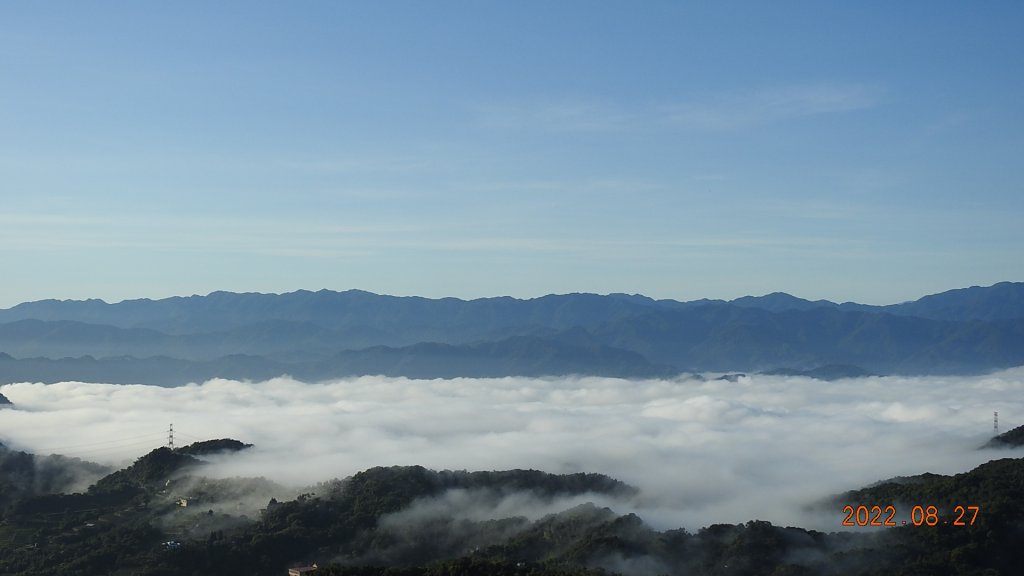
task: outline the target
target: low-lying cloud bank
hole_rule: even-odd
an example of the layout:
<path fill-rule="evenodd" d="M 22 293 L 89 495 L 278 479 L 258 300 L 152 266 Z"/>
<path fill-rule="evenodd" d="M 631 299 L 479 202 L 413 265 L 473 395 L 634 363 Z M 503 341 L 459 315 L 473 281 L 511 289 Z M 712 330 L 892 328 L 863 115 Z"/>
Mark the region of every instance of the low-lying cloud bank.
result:
<path fill-rule="evenodd" d="M 173 422 L 178 445 L 201 439 L 231 437 L 254 443 L 256 448 L 225 458 L 208 472 L 218 476 L 263 476 L 286 484 L 307 485 L 379 465 L 420 464 L 430 468 L 474 470 L 532 468 L 553 472 L 602 472 L 640 488 L 640 494 L 626 502 L 610 503 L 617 513 L 635 511 L 656 528 L 696 528 L 718 522 L 735 523 L 755 519 L 824 530 L 838 530 L 842 514 L 809 513 L 806 506 L 826 496 L 892 476 L 965 471 L 991 458 L 1022 453 L 977 450 L 991 435 L 992 411 L 999 411 L 1004 431 L 1024 419 L 1024 367 L 978 377 L 878 377 L 825 382 L 796 377 L 752 376 L 733 381 L 684 379 L 634 381 L 604 378 L 411 380 L 402 378 L 363 377 L 311 385 L 283 377 L 258 383 L 219 380 L 176 388 L 74 383 L 5 385 L 0 389 L 17 407 L 0 411 L 0 440 L 12 447 L 44 454 L 54 452 L 119 465 L 166 443 L 167 425 Z M 493 515 L 510 515 L 508 503 L 494 506 Z"/>

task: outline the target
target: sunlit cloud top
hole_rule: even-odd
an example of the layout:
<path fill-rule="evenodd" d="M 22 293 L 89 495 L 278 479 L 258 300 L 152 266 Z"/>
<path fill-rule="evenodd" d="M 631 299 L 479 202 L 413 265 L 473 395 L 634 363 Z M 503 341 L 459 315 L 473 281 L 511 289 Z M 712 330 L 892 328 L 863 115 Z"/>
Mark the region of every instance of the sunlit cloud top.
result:
<path fill-rule="evenodd" d="M 366 377 L 310 385 L 284 378 L 258 383 L 218 380 L 177 388 L 70 383 L 5 385 L 0 391 L 16 405 L 0 413 L 0 441 L 17 449 L 63 453 L 119 466 L 167 442 L 167 427 L 173 423 L 178 444 L 226 436 L 256 444 L 252 450 L 227 458 L 206 473 L 218 476 L 263 476 L 299 487 L 377 466 L 418 464 L 437 469 L 540 469 L 551 472 L 601 472 L 639 487 L 638 497 L 614 505 L 621 511 L 633 510 L 662 528 L 759 519 L 826 530 L 836 529 L 836 517 L 808 512 L 808 507 L 825 497 L 899 475 L 963 472 L 997 456 L 1020 455 L 1018 450 L 977 450 L 991 437 L 992 411 L 999 411 L 1005 430 L 1024 421 L 1024 371 L 1016 369 L 977 377 L 878 377 L 824 382 L 810 379 L 763 376 L 742 377 L 736 382 L 688 379 L 632 381 L 603 378 L 532 379 L 528 378 L 430 380 Z"/>

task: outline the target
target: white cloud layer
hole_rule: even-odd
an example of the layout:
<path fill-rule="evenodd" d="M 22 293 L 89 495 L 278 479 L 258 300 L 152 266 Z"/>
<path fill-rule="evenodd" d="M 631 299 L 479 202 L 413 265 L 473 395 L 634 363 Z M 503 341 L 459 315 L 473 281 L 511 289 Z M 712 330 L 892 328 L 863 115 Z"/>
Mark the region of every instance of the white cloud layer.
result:
<path fill-rule="evenodd" d="M 74 383 L 5 385 L 0 390 L 17 408 L 0 410 L 0 441 L 17 448 L 44 453 L 54 452 L 121 465 L 166 442 L 167 425 L 173 421 L 178 445 L 201 439 L 230 437 L 256 444 L 255 449 L 222 461 L 210 472 L 219 476 L 264 476 L 279 482 L 306 485 L 381 465 L 420 464 L 430 468 L 471 470 L 531 468 L 554 472 L 602 472 L 641 488 L 639 497 L 611 506 L 619 513 L 634 511 L 657 528 L 683 527 L 694 529 L 713 523 L 757 519 L 824 530 L 836 530 L 842 515 L 811 515 L 805 507 L 823 497 L 897 475 L 963 472 L 989 459 L 1022 453 L 976 450 L 991 434 L 992 411 L 999 410 L 1004 431 L 1024 419 L 1024 368 L 978 377 L 886 377 L 824 382 L 803 378 L 752 376 L 733 382 L 678 379 L 632 381 L 603 378 L 536 379 L 526 378 L 430 380 L 366 377 L 309 385 L 285 377 L 259 383 L 219 380 L 177 388 Z"/>

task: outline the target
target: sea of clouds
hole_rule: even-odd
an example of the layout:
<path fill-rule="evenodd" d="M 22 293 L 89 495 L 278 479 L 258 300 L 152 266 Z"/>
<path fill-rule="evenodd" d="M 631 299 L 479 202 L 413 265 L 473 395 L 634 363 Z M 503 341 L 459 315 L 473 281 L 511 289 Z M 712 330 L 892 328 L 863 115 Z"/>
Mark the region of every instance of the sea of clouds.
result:
<path fill-rule="evenodd" d="M 899 475 L 964 472 L 994 457 L 1024 456 L 1021 450 L 977 450 L 992 434 L 992 412 L 999 411 L 1003 431 L 1024 421 L 1024 367 L 981 377 L 874 377 L 825 382 L 801 377 L 745 376 L 734 382 L 710 379 L 630 380 L 591 377 L 422 380 L 366 376 L 309 385 L 286 377 L 256 383 L 220 380 L 174 388 L 80 383 L 19 383 L 0 387 L 16 408 L 0 410 L 0 443 L 41 454 L 58 453 L 121 466 L 167 442 L 167 428 L 173 422 L 177 446 L 203 439 L 230 437 L 255 444 L 253 449 L 218 461 L 206 473 L 217 477 L 262 476 L 289 485 L 309 485 L 376 466 L 419 464 L 433 469 L 478 470 L 530 468 L 553 472 L 602 472 L 640 488 L 640 494 L 626 501 L 600 502 L 620 513 L 635 512 L 658 529 L 685 527 L 692 530 L 714 523 L 756 519 L 823 530 L 838 530 L 842 511 L 808 509 L 825 497 Z M 510 515 L 516 506 L 514 500 L 494 504 L 494 515 Z"/>

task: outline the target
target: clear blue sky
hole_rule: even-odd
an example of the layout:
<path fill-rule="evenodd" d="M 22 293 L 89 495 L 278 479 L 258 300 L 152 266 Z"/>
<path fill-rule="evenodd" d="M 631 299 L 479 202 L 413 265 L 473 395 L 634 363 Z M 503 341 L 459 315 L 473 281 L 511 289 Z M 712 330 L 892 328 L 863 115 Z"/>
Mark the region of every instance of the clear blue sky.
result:
<path fill-rule="evenodd" d="M 955 287 L 1024 279 L 1024 2 L 642 2 L 546 1 L 328 2 L 3 2 L 0 13 L 0 307 L 43 298 L 150 298 L 224 290 L 273 292 L 326 288 L 432 296 L 530 296 L 569 292 L 634 292 L 682 300 L 784 291 L 808 298 L 888 304 Z"/>

